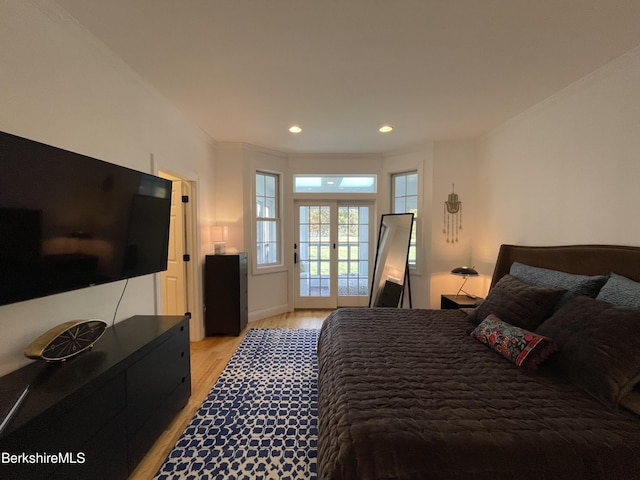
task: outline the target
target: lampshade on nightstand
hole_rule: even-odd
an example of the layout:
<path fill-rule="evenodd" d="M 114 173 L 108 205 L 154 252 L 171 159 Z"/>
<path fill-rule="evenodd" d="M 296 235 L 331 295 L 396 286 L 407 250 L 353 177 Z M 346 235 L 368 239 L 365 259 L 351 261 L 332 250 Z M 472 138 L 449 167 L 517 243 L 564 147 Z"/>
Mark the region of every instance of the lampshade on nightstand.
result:
<path fill-rule="evenodd" d="M 462 266 L 461 267 L 457 267 L 450 271 L 451 274 L 463 277 L 463 281 L 461 286 L 455 296 L 458 297 L 461 292 L 467 296 L 475 299 L 475 296 L 470 294 L 463 290 L 465 284 L 469 277 L 476 277 L 480 274 L 472 267 Z"/>
<path fill-rule="evenodd" d="M 215 225 L 210 227 L 210 234 L 211 240 L 214 245 L 214 254 L 225 254 L 226 248 L 226 243 L 228 236 L 228 227 L 220 225 Z"/>

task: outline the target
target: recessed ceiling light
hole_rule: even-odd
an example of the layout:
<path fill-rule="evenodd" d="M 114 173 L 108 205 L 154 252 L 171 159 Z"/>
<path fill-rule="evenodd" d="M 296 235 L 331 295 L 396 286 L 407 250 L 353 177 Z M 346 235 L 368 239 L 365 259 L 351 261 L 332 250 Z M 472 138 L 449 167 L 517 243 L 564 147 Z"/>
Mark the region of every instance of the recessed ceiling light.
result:
<path fill-rule="evenodd" d="M 294 125 L 290 127 L 289 130 L 291 133 L 300 133 L 302 130 L 302 128 L 296 125 Z"/>
<path fill-rule="evenodd" d="M 382 133 L 388 133 L 392 131 L 393 129 L 393 127 L 389 125 L 384 125 L 380 127 L 379 130 Z"/>

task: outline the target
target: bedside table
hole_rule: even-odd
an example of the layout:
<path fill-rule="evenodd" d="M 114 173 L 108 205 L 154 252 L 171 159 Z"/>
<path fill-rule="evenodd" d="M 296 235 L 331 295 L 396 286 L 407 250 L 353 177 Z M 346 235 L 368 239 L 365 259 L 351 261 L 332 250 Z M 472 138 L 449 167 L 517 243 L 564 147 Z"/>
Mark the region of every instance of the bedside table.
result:
<path fill-rule="evenodd" d="M 441 295 L 441 309 L 449 309 L 470 308 L 474 308 L 477 302 L 484 299 L 480 297 L 473 298 L 464 294 L 458 295 L 452 294 L 450 295 Z"/>

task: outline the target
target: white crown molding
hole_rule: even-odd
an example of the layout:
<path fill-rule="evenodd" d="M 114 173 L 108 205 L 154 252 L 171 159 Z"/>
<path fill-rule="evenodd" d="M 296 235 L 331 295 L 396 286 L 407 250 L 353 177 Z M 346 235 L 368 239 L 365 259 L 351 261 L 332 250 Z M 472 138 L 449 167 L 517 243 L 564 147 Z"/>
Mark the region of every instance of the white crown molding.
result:
<path fill-rule="evenodd" d="M 557 104 L 563 100 L 583 91 L 590 86 L 600 81 L 609 77 L 615 72 L 623 70 L 635 63 L 640 63 L 640 45 L 634 48 L 568 85 L 564 88 L 520 113 L 488 132 L 478 137 L 478 139 L 488 139 L 526 118 L 546 109 L 551 106 Z"/>

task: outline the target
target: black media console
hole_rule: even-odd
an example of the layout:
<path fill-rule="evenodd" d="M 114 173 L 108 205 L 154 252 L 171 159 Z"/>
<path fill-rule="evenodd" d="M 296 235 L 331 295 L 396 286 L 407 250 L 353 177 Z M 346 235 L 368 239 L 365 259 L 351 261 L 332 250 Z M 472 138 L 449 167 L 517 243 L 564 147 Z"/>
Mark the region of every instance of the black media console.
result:
<path fill-rule="evenodd" d="M 49 364 L 38 361 L 0 378 L 0 411 L 8 411 L 6 403 L 15 401 L 16 394 L 29 387 L 28 393 L 0 437 L 0 477 L 4 479 L 51 478 L 74 478 L 126 479 L 173 418 L 187 403 L 191 390 L 189 338 L 189 318 L 185 316 L 134 316 L 108 329 L 91 350 L 60 364 Z M 16 462 L 9 462 L 11 454 Z"/>

